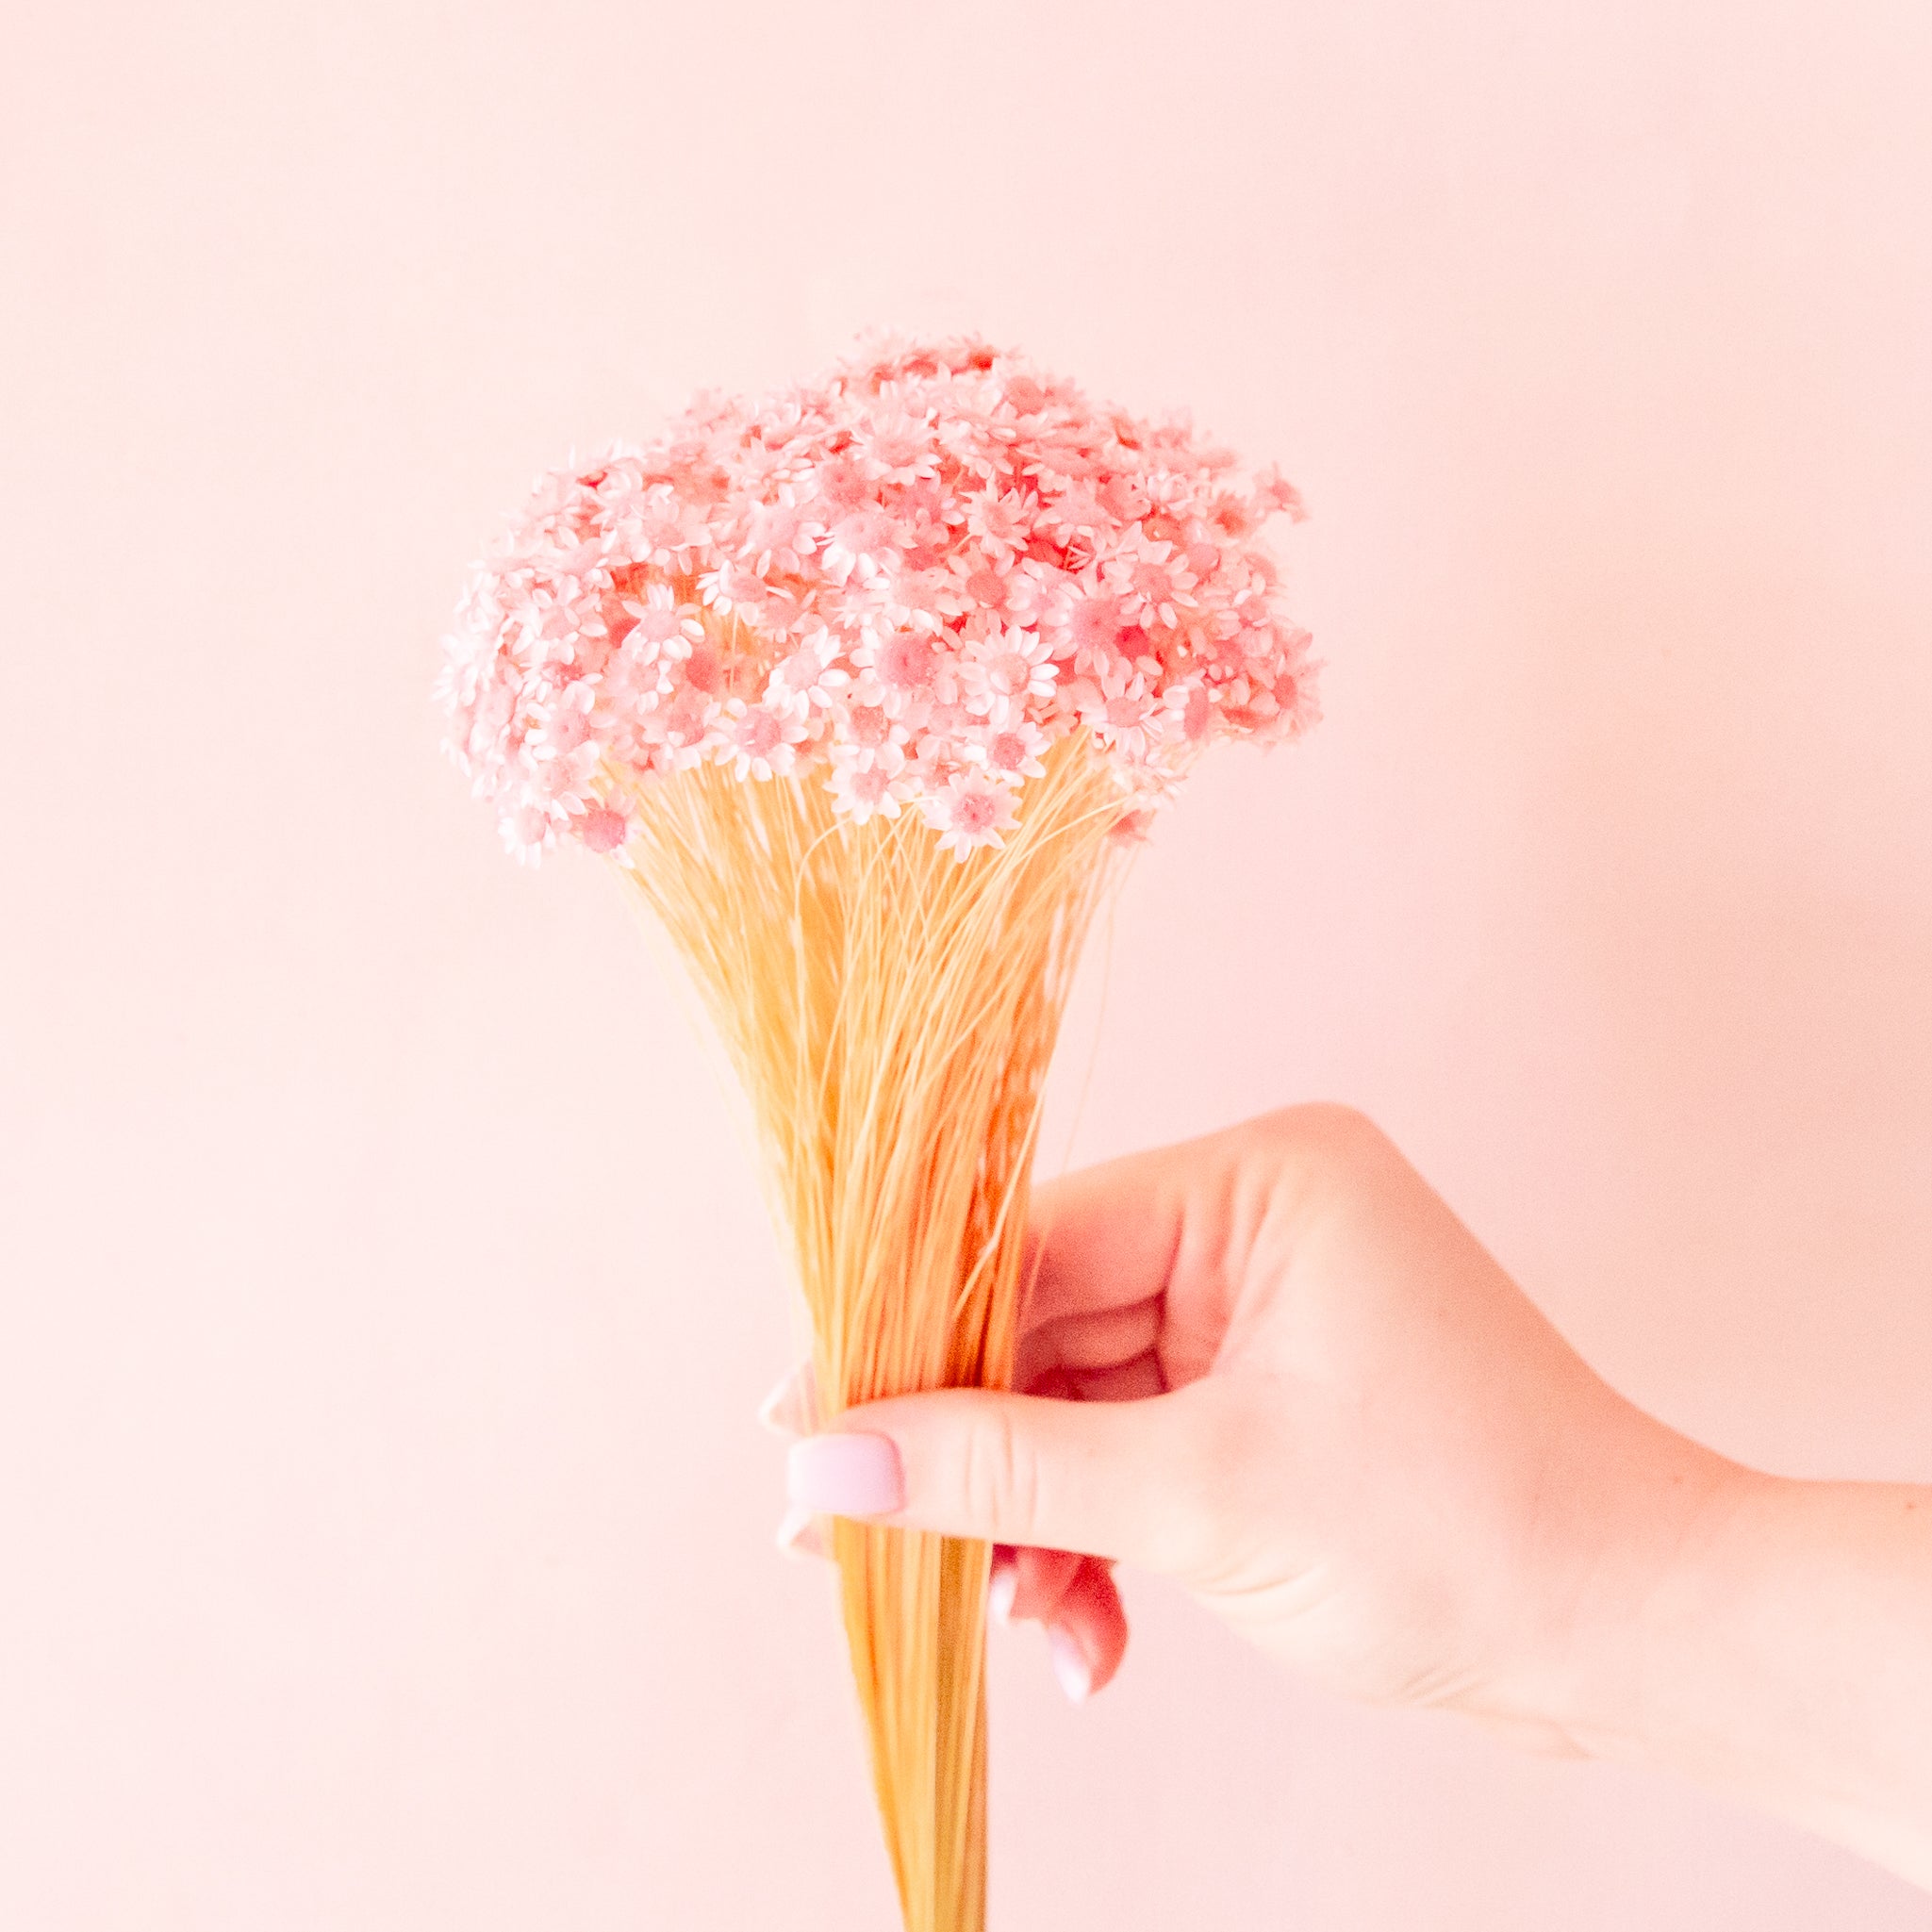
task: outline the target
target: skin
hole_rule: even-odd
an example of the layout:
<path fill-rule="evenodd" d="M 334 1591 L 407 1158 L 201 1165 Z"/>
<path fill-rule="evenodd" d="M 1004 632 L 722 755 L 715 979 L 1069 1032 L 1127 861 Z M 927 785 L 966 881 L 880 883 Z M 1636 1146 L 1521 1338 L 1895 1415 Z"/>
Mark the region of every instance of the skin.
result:
<path fill-rule="evenodd" d="M 1932 1889 L 1932 1491 L 1903 1485 L 1798 1483 L 1746 1469 L 1685 1438 L 1624 1400 L 1587 1366 L 1381 1131 L 1353 1109 L 1297 1106 L 1197 1141 L 1110 1163 L 1040 1190 L 1032 1221 L 1035 1263 L 1013 1395 L 960 1390 L 849 1410 L 833 1427 L 885 1439 L 895 1447 L 904 1505 L 873 1518 L 994 1542 L 994 1605 L 1048 1627 L 1063 1682 L 1076 1697 L 1101 1689 L 1120 1668 L 1129 1634 L 1112 1566 L 1124 1560 L 1171 1578 L 1276 1660 L 1359 1700 L 1458 1711 L 1518 1746 L 1673 1768 L 1823 1833 Z M 810 1388 L 801 1374 L 774 1395 L 767 1418 L 794 1432 L 812 1428 Z M 794 1513 L 789 1540 L 815 1547 L 809 1518 Z"/>

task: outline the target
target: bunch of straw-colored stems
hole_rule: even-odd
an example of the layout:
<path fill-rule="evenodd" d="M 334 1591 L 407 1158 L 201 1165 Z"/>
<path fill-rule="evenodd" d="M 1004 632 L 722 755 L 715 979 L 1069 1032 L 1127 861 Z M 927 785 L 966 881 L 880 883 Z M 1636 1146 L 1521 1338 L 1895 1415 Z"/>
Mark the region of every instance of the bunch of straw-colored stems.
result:
<path fill-rule="evenodd" d="M 957 861 L 915 810 L 856 825 L 836 817 L 821 774 L 744 782 L 712 764 L 622 787 L 636 824 L 618 864 L 682 956 L 751 1102 L 810 1316 L 822 1416 L 879 1397 L 953 1385 L 1009 1386 L 1019 1314 L 1031 1168 L 1044 1085 L 1076 956 L 1107 876 L 1123 803 L 1119 786 L 1083 737 L 1053 746 L 1002 845 Z M 983 1656 L 987 1545 L 840 1521 L 834 1535 L 853 1670 L 868 1733 L 877 1794 L 908 1932 L 979 1932 L 985 1920 L 986 1746 Z"/>

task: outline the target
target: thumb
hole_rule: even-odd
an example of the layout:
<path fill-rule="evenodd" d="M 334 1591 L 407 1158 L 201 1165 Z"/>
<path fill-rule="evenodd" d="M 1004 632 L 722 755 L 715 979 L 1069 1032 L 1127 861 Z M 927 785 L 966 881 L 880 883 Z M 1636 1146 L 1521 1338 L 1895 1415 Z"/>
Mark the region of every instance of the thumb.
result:
<path fill-rule="evenodd" d="M 1080 1552 L 1175 1574 L 1193 1566 L 1211 1529 L 1212 1473 L 1200 1383 L 1141 1400 L 1084 1402 L 977 1390 L 952 1390 L 884 1399 L 842 1412 L 829 1431 L 796 1442 L 788 1457 L 790 1500 L 802 1509 L 999 1543 Z"/>

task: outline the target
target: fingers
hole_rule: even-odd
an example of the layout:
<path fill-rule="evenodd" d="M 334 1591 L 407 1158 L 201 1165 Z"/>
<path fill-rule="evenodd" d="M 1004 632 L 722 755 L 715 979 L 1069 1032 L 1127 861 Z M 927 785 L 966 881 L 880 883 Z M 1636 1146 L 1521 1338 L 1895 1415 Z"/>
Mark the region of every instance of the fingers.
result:
<path fill-rule="evenodd" d="M 989 1577 L 988 1606 L 992 1620 L 1003 1626 L 1033 1621 L 1046 1627 L 1049 1660 L 1057 1682 L 1072 1702 L 1082 1702 L 1110 1682 L 1123 1660 L 1128 1632 L 1126 1617 L 1109 1564 L 1100 1559 L 1062 1550 L 995 1545 Z M 809 1364 L 801 1364 L 782 1380 L 759 1410 L 760 1420 L 776 1434 L 797 1437 L 801 1420 L 816 1420 Z M 821 1516 L 794 1503 L 782 1519 L 775 1540 L 782 1553 L 796 1560 L 830 1560 L 832 1551 Z"/>
<path fill-rule="evenodd" d="M 1024 1548 L 996 1550 L 988 1598 L 998 1623 L 1037 1621 L 1046 1627 L 1049 1660 L 1057 1681 L 1071 1701 L 1080 1703 L 1113 1680 L 1123 1660 L 1128 1635 L 1127 1619 L 1110 1566 L 1099 1560 L 1056 1551 Z"/>
<path fill-rule="evenodd" d="M 1121 1559 L 1167 1574 L 1183 1573 L 1199 1560 L 1214 1526 L 1210 1413 L 1198 1386 L 1142 1400 L 1080 1402 L 974 1390 L 950 1390 L 885 1400 L 847 1411 L 833 1430 L 795 1442 L 788 1460 L 789 1499 L 802 1508 L 989 1541 Z"/>
<path fill-rule="evenodd" d="M 1148 1303 L 1158 1307 L 1181 1242 L 1190 1186 L 1200 1165 L 1182 1149 L 1162 1148 L 1131 1155 L 1045 1183 L 1034 1192 L 1031 1223 L 1033 1252 L 1025 1324 L 1028 1329 L 1045 1329 L 1069 1315 L 1088 1317 Z"/>
<path fill-rule="evenodd" d="M 1070 1701 L 1078 1703 L 1105 1687 L 1119 1669 L 1127 1643 L 1128 1625 L 1114 1577 L 1105 1564 L 1092 1558 L 1081 1560 L 1049 1626 L 1049 1649 L 1055 1675 Z"/>
<path fill-rule="evenodd" d="M 1058 1363 L 1079 1372 L 1122 1365 L 1147 1353 L 1159 1370 L 1159 1386 L 1171 1390 L 1206 1373 L 1214 1361 L 1245 1275 L 1247 1252 L 1269 1201 L 1286 1131 L 1278 1124 L 1263 1131 L 1252 1124 L 1176 1146 L 1147 1150 L 1065 1177 L 1037 1190 L 1030 1221 L 1030 1278 L 1021 1321 L 1018 1388 Z"/>
<path fill-rule="evenodd" d="M 1124 1307 L 1065 1313 L 1049 1321 L 1026 1320 L 1019 1336 L 1012 1385 L 1021 1393 L 1052 1394 L 1098 1399 L 1087 1387 L 1090 1379 L 1139 1360 L 1156 1364 L 1155 1377 L 1159 1382 L 1158 1353 L 1164 1315 L 1164 1301 L 1156 1296 Z M 1159 1393 L 1158 1387 L 1138 1393 Z"/>
<path fill-rule="evenodd" d="M 1070 1552 L 1027 1547 L 1000 1550 L 1006 1560 L 997 1564 L 994 1584 L 1011 1586 L 1006 1588 L 988 1587 L 995 1616 L 1000 1622 L 1032 1621 L 1050 1624 L 1082 1561 L 1089 1560 Z"/>

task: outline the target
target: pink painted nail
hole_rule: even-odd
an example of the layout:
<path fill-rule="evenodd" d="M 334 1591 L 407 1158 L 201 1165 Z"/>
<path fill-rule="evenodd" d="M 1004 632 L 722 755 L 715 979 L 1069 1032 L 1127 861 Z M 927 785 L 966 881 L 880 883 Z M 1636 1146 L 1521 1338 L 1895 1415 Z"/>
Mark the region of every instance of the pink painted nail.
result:
<path fill-rule="evenodd" d="M 1085 1701 L 1091 1691 L 1092 1672 L 1086 1658 L 1074 1639 L 1065 1629 L 1054 1627 L 1049 1630 L 1049 1656 L 1055 1676 L 1068 1699 L 1076 1705 Z"/>
<path fill-rule="evenodd" d="M 1002 1625 L 1010 1623 L 1017 1591 L 1018 1579 L 1016 1562 L 1009 1561 L 995 1567 L 988 1587 L 988 1609 L 995 1621 Z"/>
<path fill-rule="evenodd" d="M 758 1411 L 759 1423 L 773 1433 L 793 1436 L 809 1433 L 817 1428 L 816 1391 L 809 1362 L 801 1363 L 785 1374 L 768 1395 Z"/>
<path fill-rule="evenodd" d="M 896 1445 L 889 1438 L 870 1433 L 834 1431 L 795 1442 L 787 1455 L 788 1499 L 808 1511 L 851 1517 L 875 1517 L 900 1511 L 905 1500 L 903 1476 Z"/>
<path fill-rule="evenodd" d="M 775 1539 L 777 1546 L 784 1555 L 798 1560 L 826 1557 L 828 1553 L 818 1529 L 817 1519 L 811 1511 L 793 1506 L 788 1508 L 780 1523 Z"/>

